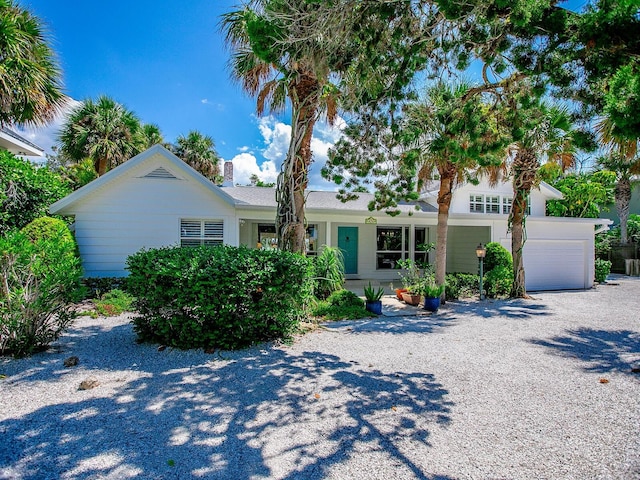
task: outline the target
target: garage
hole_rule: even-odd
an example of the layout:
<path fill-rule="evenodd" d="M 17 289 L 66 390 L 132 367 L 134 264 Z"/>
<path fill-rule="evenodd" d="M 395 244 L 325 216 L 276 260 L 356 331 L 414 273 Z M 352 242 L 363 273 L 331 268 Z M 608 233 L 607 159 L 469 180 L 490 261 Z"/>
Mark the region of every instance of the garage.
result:
<path fill-rule="evenodd" d="M 583 289 L 591 286 L 587 281 L 586 248 L 586 242 L 581 240 L 536 240 L 530 239 L 525 243 L 524 252 L 524 261 L 526 280 L 526 287 L 528 291 L 543 290 Z"/>

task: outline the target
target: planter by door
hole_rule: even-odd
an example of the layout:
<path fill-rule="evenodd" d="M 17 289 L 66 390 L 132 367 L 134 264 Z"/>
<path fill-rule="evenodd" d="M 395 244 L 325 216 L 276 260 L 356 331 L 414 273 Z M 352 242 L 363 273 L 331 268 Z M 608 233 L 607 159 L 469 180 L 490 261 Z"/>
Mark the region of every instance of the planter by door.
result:
<path fill-rule="evenodd" d="M 395 292 L 398 300 L 403 301 L 403 299 L 402 294 L 408 290 L 402 288 L 398 288 L 394 290 L 396 291 Z"/>
<path fill-rule="evenodd" d="M 437 312 L 438 309 L 440 305 L 440 298 L 438 297 L 436 298 L 425 298 L 424 303 L 424 309 L 433 312 Z"/>
<path fill-rule="evenodd" d="M 419 305 L 420 303 L 421 296 L 420 295 L 412 294 L 407 292 L 403 292 L 402 295 L 403 299 L 407 304 L 415 306 Z"/>
<path fill-rule="evenodd" d="M 366 301 L 366 310 L 378 315 L 382 315 L 382 301 L 377 300 L 379 301 Z"/>

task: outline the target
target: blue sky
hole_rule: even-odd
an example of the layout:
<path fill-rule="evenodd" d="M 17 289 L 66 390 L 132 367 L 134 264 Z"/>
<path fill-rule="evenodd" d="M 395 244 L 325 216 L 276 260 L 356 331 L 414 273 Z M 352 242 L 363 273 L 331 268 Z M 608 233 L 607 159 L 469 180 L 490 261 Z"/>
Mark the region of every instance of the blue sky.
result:
<path fill-rule="evenodd" d="M 255 100 L 243 93 L 239 85 L 232 81 L 227 68 L 228 53 L 219 26 L 220 14 L 233 10 L 239 0 L 191 0 L 184 2 L 173 0 L 114 0 L 107 2 L 64 0 L 25 0 L 20 3 L 39 17 L 43 22 L 60 61 L 67 95 L 78 101 L 104 94 L 112 97 L 137 114 L 143 122 L 158 124 L 167 141 L 173 142 L 180 135 L 195 129 L 213 138 L 218 152 L 224 160 L 233 160 L 236 182 L 248 183 L 249 176 L 254 173 L 266 181 L 275 181 L 289 141 L 290 131 L 285 118 L 269 116 L 260 119 L 255 116 Z M 320 178 L 319 171 L 326 158 L 326 152 L 339 136 L 340 132 L 321 123 L 315 128 L 313 144 L 315 163 L 310 175 L 310 187 L 316 189 L 331 189 L 335 188 Z M 23 132 L 27 137 L 47 150 L 53 145 L 57 130 L 64 119 L 60 118 L 47 128 Z M 574 9 L 583 6 L 586 1 L 572 0 L 565 3 Z"/>
<path fill-rule="evenodd" d="M 77 101 L 106 94 L 136 113 L 143 122 L 158 124 L 167 140 L 173 142 L 179 135 L 195 129 L 213 138 L 218 152 L 225 160 L 233 160 L 237 182 L 247 181 L 252 172 L 267 181 L 275 181 L 289 141 L 289 128 L 281 117 L 256 118 L 255 113 L 255 100 L 244 94 L 239 85 L 232 81 L 227 68 L 229 53 L 219 28 L 220 14 L 234 9 L 238 2 L 230 0 L 190 0 L 186 2 L 163 0 L 110 1 L 106 2 L 59 0 L 31 0 L 20 3 L 42 19 L 61 64 L 66 94 Z M 330 188 L 317 174 L 329 148 L 340 133 L 321 124 L 316 130 L 314 148 L 318 164 L 312 173 L 312 185 L 317 188 Z M 24 132 L 28 138 L 48 150 L 53 143 L 60 120 L 47 128 Z"/>

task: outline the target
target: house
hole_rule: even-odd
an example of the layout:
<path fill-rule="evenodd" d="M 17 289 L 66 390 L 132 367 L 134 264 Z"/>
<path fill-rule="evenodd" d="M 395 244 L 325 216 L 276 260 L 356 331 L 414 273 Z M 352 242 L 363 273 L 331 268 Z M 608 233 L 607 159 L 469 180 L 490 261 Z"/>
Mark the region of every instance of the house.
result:
<path fill-rule="evenodd" d="M 28 156 L 44 156 L 44 150 L 28 140 L 22 137 L 8 128 L 4 127 L 0 127 L 0 150 L 7 150 L 15 155 Z"/>
<path fill-rule="evenodd" d="M 52 205 L 50 213 L 75 216 L 75 231 L 86 276 L 124 276 L 126 257 L 141 249 L 173 245 L 185 246 L 226 244 L 270 248 L 275 247 L 276 236 L 274 223 L 276 204 L 274 190 L 269 188 L 232 186 L 232 163 L 225 164 L 226 186 L 216 186 L 161 146 L 156 145 Z M 400 206 L 401 214 L 393 217 L 381 212 L 372 212 L 366 207 L 372 195 L 363 193 L 357 201 L 343 203 L 336 199 L 335 192 L 310 191 L 307 202 L 307 253 L 315 256 L 324 244 L 343 249 L 347 278 L 385 282 L 398 281 L 397 261 L 403 258 L 434 262 L 434 252 L 426 253 L 422 247 L 436 238 L 437 210 L 435 193 L 427 191 L 417 204 Z M 528 238 L 524 251 L 528 290 L 550 289 L 589 288 L 594 284 L 594 225 L 608 224 L 607 220 L 545 217 L 545 200 L 561 197 L 561 193 L 544 183 L 540 189 L 532 192 L 526 226 Z M 507 183 L 493 189 L 482 183 L 478 185 L 464 185 L 456 190 L 451 207 L 449 223 L 447 272 L 477 272 L 478 266 L 475 249 L 478 244 L 496 241 L 510 248 L 510 238 L 507 232 L 507 220 L 512 189 Z"/>

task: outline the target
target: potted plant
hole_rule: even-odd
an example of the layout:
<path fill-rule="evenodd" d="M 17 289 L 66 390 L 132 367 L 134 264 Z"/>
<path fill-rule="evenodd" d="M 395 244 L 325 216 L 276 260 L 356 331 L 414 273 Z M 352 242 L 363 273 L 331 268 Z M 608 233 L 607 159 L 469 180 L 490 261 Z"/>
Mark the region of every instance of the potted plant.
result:
<path fill-rule="evenodd" d="M 384 293 L 384 289 L 381 287 L 376 290 L 372 286 L 370 281 L 367 286 L 364 287 L 364 291 L 366 302 L 366 310 L 378 315 L 382 315 L 382 304 L 381 299 Z"/>
<path fill-rule="evenodd" d="M 414 261 L 410 259 L 396 261 L 396 265 L 403 270 L 399 274 L 403 287 L 395 290 L 398 299 L 402 301 L 404 298 L 404 293 L 408 292 L 410 286 L 414 285 L 420 281 L 420 270 Z"/>
<path fill-rule="evenodd" d="M 445 285 L 437 285 L 434 280 L 429 280 L 424 282 L 422 286 L 422 293 L 424 296 L 424 309 L 432 312 L 436 312 L 440 305 L 440 299 L 445 290 Z"/>
<path fill-rule="evenodd" d="M 409 285 L 406 291 L 402 293 L 403 300 L 410 305 L 416 306 L 420 304 L 421 298 L 420 287 L 420 283 L 417 284 Z"/>

